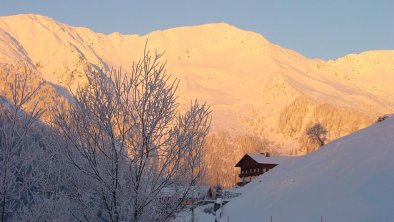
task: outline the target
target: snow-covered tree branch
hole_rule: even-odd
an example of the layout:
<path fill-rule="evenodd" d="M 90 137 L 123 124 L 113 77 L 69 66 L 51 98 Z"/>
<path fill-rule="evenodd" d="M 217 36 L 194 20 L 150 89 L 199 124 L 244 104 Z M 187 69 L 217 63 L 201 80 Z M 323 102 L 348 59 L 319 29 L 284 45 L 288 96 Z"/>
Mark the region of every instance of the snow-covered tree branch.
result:
<path fill-rule="evenodd" d="M 203 174 L 205 168 L 202 161 L 204 150 L 204 139 L 208 132 L 211 120 L 209 107 L 196 101 L 191 103 L 190 109 L 184 114 L 179 114 L 175 94 L 179 80 L 174 80 L 165 71 L 165 63 L 160 62 L 161 54 L 153 54 L 146 50 L 142 59 L 133 65 L 130 74 L 115 69 L 107 73 L 95 70 L 87 71 L 88 83 L 80 86 L 74 94 L 75 102 L 64 109 L 53 110 L 53 125 L 62 139 L 58 145 L 65 147 L 64 153 L 71 171 L 69 186 L 71 199 L 76 203 L 75 208 L 71 210 L 76 219 L 90 221 L 163 221 L 168 220 L 175 210 L 181 206 L 184 198 L 189 194 L 192 186 L 196 184 Z"/>
<path fill-rule="evenodd" d="M 56 159 L 52 147 L 49 146 L 44 135 L 49 135 L 45 126 L 38 122 L 38 118 L 42 115 L 43 109 L 38 108 L 39 101 L 33 101 L 33 98 L 41 88 L 42 82 L 35 84 L 28 81 L 33 72 L 24 66 L 19 67 L 9 66 L 7 67 L 2 67 L 1 74 L 4 78 L 6 89 L 0 97 L 0 221 L 39 221 L 48 220 L 59 215 L 55 212 L 60 212 L 56 203 L 61 196 L 59 191 L 60 183 L 56 182 L 59 178 L 58 169 L 54 162 Z"/>
<path fill-rule="evenodd" d="M 314 143 L 318 144 L 319 146 L 320 147 L 324 145 L 327 138 L 327 134 L 328 132 L 326 128 L 319 123 L 315 123 L 314 125 L 309 128 L 308 127 L 307 134 L 310 140 Z"/>

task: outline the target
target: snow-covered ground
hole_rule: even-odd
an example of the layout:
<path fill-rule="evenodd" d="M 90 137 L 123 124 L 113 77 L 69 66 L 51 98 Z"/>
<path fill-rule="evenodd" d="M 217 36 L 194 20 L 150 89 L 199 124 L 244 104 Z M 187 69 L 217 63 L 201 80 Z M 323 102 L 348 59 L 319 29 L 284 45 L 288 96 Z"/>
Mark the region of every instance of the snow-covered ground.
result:
<path fill-rule="evenodd" d="M 196 207 L 194 213 L 194 222 L 213 222 L 215 219 L 215 215 L 211 213 L 207 212 L 210 210 L 213 210 L 213 203 L 211 204 L 209 204 Z M 180 212 L 176 214 L 176 218 L 171 222 L 191 222 L 192 220 L 192 214 L 190 210 L 186 209 L 185 210 Z M 203 211 L 205 210 L 206 212 Z"/>
<path fill-rule="evenodd" d="M 252 182 L 241 189 L 243 194 L 226 205 L 223 210 L 223 221 L 230 219 L 231 222 L 244 221 L 270 221 L 271 215 L 274 222 L 318 222 L 323 216 L 323 221 L 343 222 L 373 222 L 394 221 L 394 116 L 384 121 L 373 125 L 363 130 L 337 140 L 309 155 L 291 160 L 278 166 L 271 171 L 257 178 Z"/>

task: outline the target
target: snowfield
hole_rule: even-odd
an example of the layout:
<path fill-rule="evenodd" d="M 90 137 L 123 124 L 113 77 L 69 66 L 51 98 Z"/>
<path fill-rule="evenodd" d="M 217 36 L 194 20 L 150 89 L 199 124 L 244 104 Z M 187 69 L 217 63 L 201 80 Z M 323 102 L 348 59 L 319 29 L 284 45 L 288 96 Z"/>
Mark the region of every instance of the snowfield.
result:
<path fill-rule="evenodd" d="M 368 126 L 380 115 L 394 112 L 394 50 L 377 50 L 348 55 L 334 60 L 324 61 L 319 59 L 307 58 L 297 52 L 272 43 L 260 34 L 241 29 L 225 23 L 217 23 L 186 27 L 179 27 L 150 33 L 142 36 L 114 33 L 107 35 L 95 32 L 86 28 L 69 26 L 48 17 L 30 14 L 10 16 L 0 16 L 0 64 L 25 64 L 37 73 L 36 81 L 46 80 L 51 91 L 45 95 L 68 100 L 78 85 L 87 84 L 85 69 L 99 67 L 108 72 L 112 67 L 129 73 L 132 63 L 141 58 L 147 40 L 149 39 L 148 48 L 154 51 L 165 52 L 162 59 L 167 62 L 167 73 L 180 80 L 177 94 L 180 112 L 185 112 L 193 100 L 205 101 L 212 109 L 212 124 L 205 159 L 208 166 L 208 179 L 217 177 L 217 169 L 225 187 L 233 185 L 233 179 L 237 174 L 233 165 L 247 152 L 268 152 L 272 154 L 297 156 L 312 152 L 317 148 L 309 143 L 305 131 L 313 124 L 319 122 L 329 130 L 328 141 L 333 140 Z M 4 81 L 0 80 L 0 92 L 5 86 Z M 215 179 L 206 181 L 212 185 L 217 184 Z"/>
<path fill-rule="evenodd" d="M 252 182 L 241 189 L 242 195 L 224 206 L 222 221 L 228 220 L 232 222 L 243 221 L 270 221 L 271 215 L 274 222 L 317 222 L 323 216 L 323 221 L 344 222 L 375 222 L 394 221 L 394 116 L 376 124 L 345 137 L 339 139 L 308 155 L 290 160 L 279 165 L 271 171 L 257 178 Z"/>
<path fill-rule="evenodd" d="M 206 204 L 208 205 L 204 205 L 196 207 L 194 213 L 194 219 L 192 219 L 192 214 L 190 210 L 189 209 L 185 209 L 175 215 L 175 218 L 170 222 L 190 222 L 194 220 L 194 222 L 213 222 L 215 219 L 215 215 L 207 212 L 204 212 L 205 209 L 213 208 L 213 204 Z"/>

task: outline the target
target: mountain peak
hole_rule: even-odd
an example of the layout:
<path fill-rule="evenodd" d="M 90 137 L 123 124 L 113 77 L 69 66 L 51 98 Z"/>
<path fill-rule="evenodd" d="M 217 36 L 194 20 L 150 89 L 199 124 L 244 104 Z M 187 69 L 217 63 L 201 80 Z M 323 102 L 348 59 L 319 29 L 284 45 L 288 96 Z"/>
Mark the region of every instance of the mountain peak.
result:
<path fill-rule="evenodd" d="M 228 23 L 217 23 L 180 27 L 154 32 L 143 36 L 114 33 L 107 35 L 94 32 L 86 28 L 74 27 L 58 22 L 46 16 L 28 14 L 14 16 L 0 17 L 0 62 L 26 61 L 49 83 L 73 90 L 85 80 L 85 68 L 89 66 L 102 67 L 106 70 L 123 67 L 128 69 L 133 62 L 140 59 L 147 39 L 149 39 L 149 49 L 166 52 L 162 60 L 168 60 L 167 71 L 180 81 L 178 92 L 180 107 L 186 107 L 190 101 L 196 98 L 209 104 L 213 111 L 212 132 L 225 132 L 232 136 L 252 135 L 259 139 L 268 138 L 276 152 L 296 155 L 310 152 L 313 147 L 307 149 L 306 129 L 311 123 L 320 122 L 328 128 L 330 140 L 344 135 L 366 126 L 375 120 L 378 115 L 393 111 L 394 78 L 393 59 L 392 53 L 378 52 L 366 53 L 367 57 L 379 54 L 381 60 L 360 59 L 364 54 L 354 55 L 355 59 L 338 63 L 305 58 L 296 52 L 270 43 L 261 34 L 243 30 Z M 224 152 L 223 158 L 228 165 L 219 168 L 225 170 L 222 174 L 233 178 L 232 164 L 244 151 L 259 152 L 254 144 L 238 144 L 233 152 Z M 233 146 L 238 137 L 234 137 L 224 149 Z M 243 139 L 239 137 L 239 141 L 249 141 Z M 253 147 L 246 151 L 247 146 Z"/>
<path fill-rule="evenodd" d="M 159 33 L 172 33 L 171 36 L 178 35 L 190 35 L 194 37 L 200 35 L 206 38 L 224 37 L 226 39 L 233 39 L 233 40 L 241 38 L 245 40 L 252 41 L 257 41 L 265 44 L 270 42 L 263 36 L 259 33 L 242 29 L 233 25 L 222 22 L 218 23 L 209 23 L 197 25 L 186 26 L 182 26 L 161 30 L 153 31 L 145 36 L 151 35 L 155 35 Z"/>
<path fill-rule="evenodd" d="M 218 22 L 220 23 L 209 23 L 193 26 L 188 26 L 191 27 L 198 27 L 211 29 L 214 28 L 224 30 L 244 31 L 246 30 L 244 30 L 231 24 L 223 22 Z"/>
<path fill-rule="evenodd" d="M 16 22 L 24 20 L 38 21 L 41 22 L 57 22 L 57 21 L 50 17 L 38 14 L 18 14 L 16 15 L 4 16 L 0 16 L 0 20 L 7 20 Z"/>

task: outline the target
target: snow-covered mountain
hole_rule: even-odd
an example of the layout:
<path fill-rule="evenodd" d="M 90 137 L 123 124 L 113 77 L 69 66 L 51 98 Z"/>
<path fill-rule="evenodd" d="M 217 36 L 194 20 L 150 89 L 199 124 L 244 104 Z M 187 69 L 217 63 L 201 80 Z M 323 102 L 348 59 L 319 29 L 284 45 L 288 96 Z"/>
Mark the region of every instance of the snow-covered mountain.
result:
<path fill-rule="evenodd" d="M 393 221 L 394 214 L 394 140 L 392 135 L 394 131 L 394 116 L 362 130 L 339 139 L 308 155 L 295 158 L 279 165 L 267 173 L 258 177 L 252 182 L 240 189 L 243 194 L 225 206 L 223 212 L 224 222 L 229 217 L 232 222 L 245 221 L 270 221 L 271 215 L 274 222 L 308 222 L 319 221 L 322 215 L 324 221 L 366 222 L 377 221 Z"/>
<path fill-rule="evenodd" d="M 12 16 L 0 17 L 0 63 L 26 63 L 38 73 L 39 77 L 47 81 L 63 95 L 61 88 L 73 90 L 80 83 L 85 81 L 83 70 L 89 66 L 97 66 L 109 71 L 112 67 L 127 70 L 135 60 L 139 59 L 147 39 L 150 50 L 166 51 L 164 56 L 167 61 L 167 71 L 177 78 L 181 80 L 178 92 L 181 108 L 195 98 L 205 101 L 212 106 L 213 112 L 212 140 L 209 147 L 207 157 L 212 164 L 222 163 L 223 167 L 215 167 L 231 178 L 236 174 L 231 167 L 245 152 L 269 150 L 270 152 L 297 155 L 310 152 L 316 148 L 309 145 L 305 133 L 306 128 L 316 122 L 320 122 L 328 128 L 330 140 L 340 137 L 367 126 L 381 114 L 393 112 L 394 100 L 394 50 L 364 52 L 360 54 L 350 55 L 331 61 L 306 58 L 298 53 L 271 43 L 261 35 L 253 32 L 242 30 L 230 25 L 222 23 L 178 28 L 153 32 L 143 36 L 114 33 L 107 35 L 94 32 L 86 28 L 72 27 L 58 22 L 50 18 L 37 15 L 18 15 Z"/>

